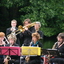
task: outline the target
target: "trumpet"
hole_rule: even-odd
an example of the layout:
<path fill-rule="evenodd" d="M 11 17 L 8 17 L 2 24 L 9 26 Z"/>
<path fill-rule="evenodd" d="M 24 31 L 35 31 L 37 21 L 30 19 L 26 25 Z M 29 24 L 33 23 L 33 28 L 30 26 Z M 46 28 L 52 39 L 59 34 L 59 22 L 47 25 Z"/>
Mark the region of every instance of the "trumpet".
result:
<path fill-rule="evenodd" d="M 15 31 L 10 34 L 16 33 L 14 34 L 17 35 L 21 33 L 22 32 L 24 32 L 26 27 L 29 28 L 35 25 L 37 23 L 35 22 L 32 23 L 25 26 L 20 25 L 18 26 L 18 30 Z M 9 37 L 10 33 L 9 35 L 6 36 Z"/>

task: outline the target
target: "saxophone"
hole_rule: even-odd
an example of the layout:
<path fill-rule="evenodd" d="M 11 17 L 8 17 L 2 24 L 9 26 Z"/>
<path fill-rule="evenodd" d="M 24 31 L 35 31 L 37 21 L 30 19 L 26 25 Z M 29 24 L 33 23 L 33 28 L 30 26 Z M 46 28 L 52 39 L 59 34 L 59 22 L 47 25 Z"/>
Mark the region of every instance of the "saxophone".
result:
<path fill-rule="evenodd" d="M 52 49 L 56 49 L 57 43 L 59 42 L 57 42 L 53 45 Z"/>
<path fill-rule="evenodd" d="M 4 64 L 8 64 L 8 61 L 11 60 L 10 56 L 7 55 L 5 59 L 6 59 Z"/>
<path fill-rule="evenodd" d="M 52 49 L 56 49 L 57 43 L 59 42 L 57 42 L 53 45 Z M 48 55 L 48 60 L 50 60 L 50 58 L 54 55 Z"/>

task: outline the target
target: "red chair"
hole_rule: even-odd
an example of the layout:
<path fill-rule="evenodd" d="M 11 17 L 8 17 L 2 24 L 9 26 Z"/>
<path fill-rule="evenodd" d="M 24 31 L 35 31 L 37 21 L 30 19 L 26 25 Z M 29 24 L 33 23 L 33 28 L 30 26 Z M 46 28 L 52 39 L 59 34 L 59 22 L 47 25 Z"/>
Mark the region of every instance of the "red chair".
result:
<path fill-rule="evenodd" d="M 48 59 L 47 55 L 45 55 L 41 58 L 44 60 L 43 64 L 48 64 Z"/>

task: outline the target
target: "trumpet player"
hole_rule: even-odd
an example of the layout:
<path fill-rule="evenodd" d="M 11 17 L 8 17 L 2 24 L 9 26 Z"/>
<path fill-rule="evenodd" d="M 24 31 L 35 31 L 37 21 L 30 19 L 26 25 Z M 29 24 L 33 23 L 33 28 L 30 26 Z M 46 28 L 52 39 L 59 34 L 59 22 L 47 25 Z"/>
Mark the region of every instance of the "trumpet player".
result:
<path fill-rule="evenodd" d="M 16 27 L 17 25 L 17 22 L 14 18 L 11 22 L 11 27 L 6 29 L 6 36 L 7 36 L 12 33 L 14 36 L 15 34 L 17 38 L 17 39 L 16 43 L 20 46 L 21 46 L 20 43 L 20 34 L 16 35 L 15 32 L 14 31 L 19 29 Z"/>
<path fill-rule="evenodd" d="M 34 31 L 34 27 L 32 26 L 33 27 L 26 26 L 30 24 L 31 24 L 31 20 L 29 19 L 25 19 L 23 23 L 23 24 L 25 27 L 25 31 L 21 33 L 23 34 L 21 36 L 23 40 L 23 45 L 25 46 L 29 46 L 30 42 L 31 42 L 32 36 L 31 36 Z M 28 29 L 28 27 L 29 27 L 29 28 Z"/>

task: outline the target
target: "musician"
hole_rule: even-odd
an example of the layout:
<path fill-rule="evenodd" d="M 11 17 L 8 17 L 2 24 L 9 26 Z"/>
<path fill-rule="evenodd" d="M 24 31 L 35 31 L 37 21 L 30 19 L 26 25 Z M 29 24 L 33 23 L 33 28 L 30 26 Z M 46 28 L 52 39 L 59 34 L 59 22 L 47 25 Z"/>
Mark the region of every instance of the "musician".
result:
<path fill-rule="evenodd" d="M 15 35 L 15 34 L 16 33 L 14 31 L 18 29 L 16 26 L 17 26 L 17 22 L 14 18 L 11 22 L 11 27 L 6 29 L 6 36 L 8 36 L 8 35 L 12 33 L 12 34 Z M 21 46 L 20 43 L 20 34 L 16 35 L 17 39 L 16 43 L 20 46 Z M 14 32 L 13 34 L 12 32 Z"/>
<path fill-rule="evenodd" d="M 41 62 L 41 57 L 39 56 L 26 56 L 25 60 L 26 58 L 26 62 L 23 64 L 40 64 Z M 42 43 L 39 42 L 40 36 L 38 33 L 33 33 L 32 36 L 32 44 L 31 42 L 30 46 L 35 47 L 42 47 Z M 28 62 L 27 63 L 27 61 L 28 61 Z"/>
<path fill-rule="evenodd" d="M 5 45 L 6 44 L 4 40 L 5 34 L 4 32 L 0 32 L 0 47 Z"/>
<path fill-rule="evenodd" d="M 9 47 L 7 46 L 12 47 L 12 46 L 15 47 L 19 47 L 18 43 L 17 45 L 16 42 L 16 38 L 17 40 L 16 36 L 15 36 L 11 34 L 8 38 L 9 44 L 4 45 L 6 46 Z M 11 63 L 18 64 L 19 64 L 20 60 L 19 62 L 20 58 L 19 56 L 13 56 L 15 55 L 11 56 L 10 57 L 9 61 L 7 58 L 7 56 L 4 60 L 5 64 L 7 63 L 8 60 L 8 62 L 8 64 L 13 64 Z"/>
<path fill-rule="evenodd" d="M 4 42 L 5 33 L 4 32 L 0 32 L 0 47 L 6 46 L 5 45 L 5 40 Z M 3 64 L 4 56 L 2 55 L 0 55 L 0 64 Z M 0 50 L 0 52 L 1 52 L 1 51 Z"/>
<path fill-rule="evenodd" d="M 34 27 L 29 27 L 31 28 L 25 27 L 25 31 L 21 33 L 23 34 L 21 36 L 23 39 L 23 45 L 25 46 L 29 46 L 30 42 L 31 42 L 32 36 L 31 36 L 34 31 Z M 23 23 L 24 26 L 31 24 L 31 20 L 29 19 L 25 19 Z"/>
<path fill-rule="evenodd" d="M 34 27 L 35 30 L 33 31 L 36 32 L 40 34 L 40 38 L 43 39 L 43 33 L 40 29 L 41 25 L 41 23 L 37 21 Z"/>
<path fill-rule="evenodd" d="M 59 33 L 57 37 L 57 41 L 58 40 L 54 45 L 54 49 L 57 49 L 59 52 L 58 56 L 55 56 L 55 58 L 50 59 L 50 64 L 54 64 L 52 63 L 59 64 L 64 64 L 64 33 Z"/>

